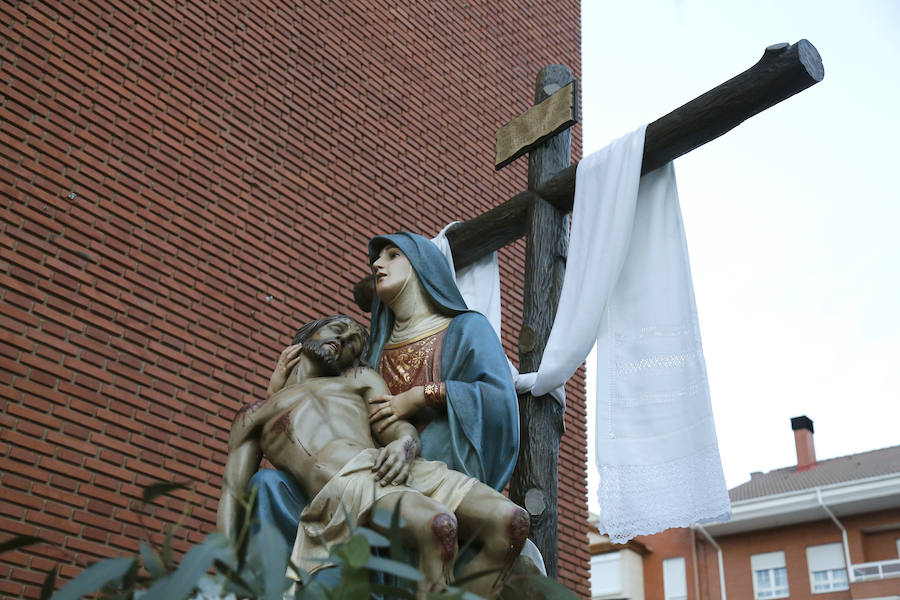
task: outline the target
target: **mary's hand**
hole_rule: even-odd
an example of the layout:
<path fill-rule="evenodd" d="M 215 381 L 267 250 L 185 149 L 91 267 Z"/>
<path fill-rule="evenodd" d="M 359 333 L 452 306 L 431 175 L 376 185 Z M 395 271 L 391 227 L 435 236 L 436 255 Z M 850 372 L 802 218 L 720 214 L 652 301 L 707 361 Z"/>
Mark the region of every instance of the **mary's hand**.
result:
<path fill-rule="evenodd" d="M 417 386 L 396 395 L 389 395 L 377 396 L 369 399 L 369 417 L 370 423 L 377 433 L 381 433 L 390 425 L 400 419 L 406 419 L 413 415 L 426 406 L 424 391 L 424 386 Z"/>
<path fill-rule="evenodd" d="M 411 483 L 411 472 L 412 466 L 418 452 L 418 443 L 415 437 L 409 436 L 403 436 L 389 444 L 380 450 L 373 467 L 375 481 L 384 486 L 389 484 L 398 485 Z"/>

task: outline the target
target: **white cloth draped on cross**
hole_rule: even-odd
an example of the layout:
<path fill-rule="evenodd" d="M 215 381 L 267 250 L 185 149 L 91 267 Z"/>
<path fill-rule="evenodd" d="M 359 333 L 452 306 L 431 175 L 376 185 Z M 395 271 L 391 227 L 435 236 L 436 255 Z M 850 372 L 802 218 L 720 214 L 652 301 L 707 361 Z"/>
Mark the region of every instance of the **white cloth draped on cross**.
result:
<path fill-rule="evenodd" d="M 572 225 L 565 277 L 557 313 L 538 372 L 517 377 L 517 391 L 541 396 L 550 393 L 565 405 L 562 387 L 597 344 L 596 461 L 599 474 L 600 527 L 615 543 L 670 528 L 730 518 L 730 507 L 716 438 L 685 237 L 672 163 L 640 177 L 645 125 L 580 161 L 577 172 Z M 459 287 L 470 308 L 484 312 L 500 335 L 499 273 L 495 253 L 457 273 Z M 444 230 L 434 240 L 453 266 Z"/>

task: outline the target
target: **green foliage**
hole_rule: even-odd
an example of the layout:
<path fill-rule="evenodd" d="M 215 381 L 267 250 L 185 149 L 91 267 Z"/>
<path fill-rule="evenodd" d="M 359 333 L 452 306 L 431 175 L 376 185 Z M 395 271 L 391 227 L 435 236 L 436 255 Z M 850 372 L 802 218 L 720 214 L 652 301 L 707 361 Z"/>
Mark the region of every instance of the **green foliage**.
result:
<path fill-rule="evenodd" d="M 402 524 L 399 502 L 393 512 L 373 509 L 373 524 L 389 533 L 388 537 L 366 527 L 353 527 L 349 540 L 329 547 L 328 567 L 337 570 L 340 576 L 319 579 L 290 562 L 283 552 L 285 541 L 273 525 L 263 522 L 256 534 L 250 535 L 249 523 L 244 523 L 234 541 L 215 531 L 185 554 L 179 566 L 174 565 L 172 542 L 175 527 L 169 526 L 161 548 L 155 550 L 142 540 L 137 556 L 110 558 L 96 562 L 53 594 L 57 568 L 48 573 L 41 589 L 40 600 L 75 600 L 94 593 L 99 600 L 204 600 L 227 599 L 279 600 L 291 597 L 295 600 L 367 600 L 374 598 L 405 600 L 482 600 L 479 596 L 460 589 L 461 580 L 436 593 L 419 592 L 416 585 L 424 579 L 422 573 L 408 564 L 400 533 Z M 530 597 L 525 590 L 539 590 L 543 598 L 574 600 L 575 595 L 559 583 L 542 576 L 528 576 L 508 579 L 508 587 L 517 599 Z M 145 504 L 185 486 L 178 484 L 154 484 L 143 491 Z M 0 543 L 0 553 L 44 541 L 32 536 L 19 536 Z M 242 502 L 246 514 L 250 514 L 255 492 Z M 189 514 L 186 506 L 181 518 Z"/>
<path fill-rule="evenodd" d="M 174 572 L 166 574 L 151 585 L 145 594 L 141 596 L 142 600 L 164 600 L 181 599 L 187 597 L 201 579 L 215 562 L 219 561 L 226 565 L 233 565 L 235 561 L 235 552 L 230 540 L 220 533 L 214 532 L 208 536 L 202 544 L 194 547 L 185 554 L 180 565 Z"/>
<path fill-rule="evenodd" d="M 173 491 L 180 489 L 185 489 L 189 487 L 187 484 L 174 482 L 159 482 L 148 485 L 143 489 L 142 500 L 144 504 L 151 504 L 156 498 L 167 495 Z"/>
<path fill-rule="evenodd" d="M 20 536 L 16 536 L 1 543 L 0 544 L 0 553 L 1 553 L 38 543 L 44 543 L 45 541 L 41 538 L 33 536 L 22 535 Z"/>
<path fill-rule="evenodd" d="M 53 600 L 78 600 L 86 595 L 94 593 L 101 589 L 118 587 L 123 578 L 133 566 L 136 558 L 118 557 L 103 560 L 89 567 L 65 586 L 54 594 Z"/>
<path fill-rule="evenodd" d="M 46 576 L 41 588 L 40 593 L 39 600 L 49 600 L 55 588 L 55 584 L 57 573 L 57 567 L 54 567 Z"/>
<path fill-rule="evenodd" d="M 147 570 L 150 575 L 151 579 L 155 580 L 160 579 L 166 575 L 167 571 L 162 561 L 156 553 L 142 540 L 140 543 L 140 555 L 143 565 Z"/>

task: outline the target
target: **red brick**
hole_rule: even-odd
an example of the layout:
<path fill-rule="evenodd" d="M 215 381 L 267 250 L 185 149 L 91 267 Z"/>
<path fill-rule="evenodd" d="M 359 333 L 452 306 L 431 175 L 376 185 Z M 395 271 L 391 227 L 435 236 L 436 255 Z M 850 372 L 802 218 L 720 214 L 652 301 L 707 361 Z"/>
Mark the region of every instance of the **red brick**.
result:
<path fill-rule="evenodd" d="M 81 526 L 71 522 L 69 519 L 57 517 L 46 513 L 33 510 L 29 510 L 26 518 L 26 522 L 35 524 L 55 530 L 61 531 L 70 535 L 78 535 L 81 530 Z"/>
<path fill-rule="evenodd" d="M 44 427 L 57 429 L 62 426 L 62 421 L 49 415 L 47 412 L 36 410 L 24 405 L 9 403 L 5 410 L 10 414 L 35 423 L 39 423 Z M 19 431 L 23 431 L 23 424 L 20 422 Z M 34 403 L 34 399 L 29 399 L 30 402 Z M 0 361 L 1 366 L 3 361 Z"/>
<path fill-rule="evenodd" d="M 23 586 L 19 583 L 11 581 L 7 578 L 4 580 L 0 580 L 0 592 L 10 598 L 21 597 L 23 596 Z"/>
<path fill-rule="evenodd" d="M 89 481 L 90 475 L 81 468 L 46 456 L 40 458 L 40 468 L 67 477 L 80 481 Z"/>
<path fill-rule="evenodd" d="M 31 483 L 29 480 L 14 474 L 8 473 L 4 473 L 2 477 L 2 486 L 7 489 L 15 489 L 27 491 L 31 488 Z"/>
<path fill-rule="evenodd" d="M 115 554 L 114 550 L 105 545 L 85 540 L 78 537 L 68 537 L 66 541 L 66 548 L 81 553 L 86 553 L 96 558 L 105 558 L 113 556 Z M 94 560 L 89 561 L 94 563 Z"/>
<path fill-rule="evenodd" d="M 44 575 L 40 573 L 27 569 L 19 569 L 13 568 L 11 575 L 11 579 L 39 585 L 43 583 L 44 579 Z"/>
<path fill-rule="evenodd" d="M 83 507 L 87 501 L 80 495 L 71 493 L 52 486 L 37 483 L 32 487 L 32 492 L 36 495 L 43 498 L 52 499 L 76 508 Z M 57 481 L 56 476 L 51 480 Z"/>
<path fill-rule="evenodd" d="M 64 489 L 71 492 L 78 489 L 78 483 L 76 480 L 57 474 L 52 474 L 50 478 L 50 483 L 55 487 Z"/>
<path fill-rule="evenodd" d="M 89 526 L 85 529 L 96 529 L 103 530 L 101 537 L 105 538 L 108 532 L 119 532 L 123 528 L 122 524 L 112 519 L 95 514 L 87 512 L 76 511 L 72 517 L 73 522 L 83 523 Z"/>

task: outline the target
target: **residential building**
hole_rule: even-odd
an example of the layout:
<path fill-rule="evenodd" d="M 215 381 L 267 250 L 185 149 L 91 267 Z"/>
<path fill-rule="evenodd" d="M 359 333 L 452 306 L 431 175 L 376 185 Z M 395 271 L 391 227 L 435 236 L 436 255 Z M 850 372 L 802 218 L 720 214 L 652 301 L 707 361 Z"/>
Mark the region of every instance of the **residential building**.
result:
<path fill-rule="evenodd" d="M 764 473 L 753 473 L 749 481 L 730 490 L 733 515 L 730 522 L 676 529 L 636 539 L 630 545 L 643 549 L 641 564 L 642 589 L 622 587 L 620 598 L 639 600 L 769 600 L 788 598 L 795 600 L 854 600 L 900 598 L 900 445 L 826 460 L 817 460 L 813 440 L 813 423 L 806 415 L 792 419 L 798 464 Z M 607 555 L 613 552 L 623 553 L 620 564 L 629 564 L 623 548 L 594 544 L 591 549 Z M 592 565 L 612 563 L 615 559 L 592 556 Z M 603 591 L 603 583 L 592 583 L 592 589 Z M 605 599 L 611 596 L 593 595 Z"/>
<path fill-rule="evenodd" d="M 588 534 L 591 555 L 590 570 L 590 591 L 592 600 L 644 600 L 643 559 L 649 552 L 648 547 L 640 541 L 632 540 L 623 545 L 611 543 L 607 536 L 600 534 L 597 528 L 597 517 L 592 514 L 590 520 Z"/>

